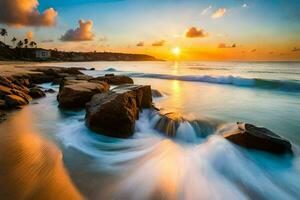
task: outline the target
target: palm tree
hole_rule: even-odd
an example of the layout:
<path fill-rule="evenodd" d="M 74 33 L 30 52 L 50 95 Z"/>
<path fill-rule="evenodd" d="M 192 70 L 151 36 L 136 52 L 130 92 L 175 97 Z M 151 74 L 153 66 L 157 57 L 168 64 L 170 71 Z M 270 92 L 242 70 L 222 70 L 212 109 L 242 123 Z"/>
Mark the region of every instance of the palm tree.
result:
<path fill-rule="evenodd" d="M 13 37 L 11 41 L 15 47 L 15 42 L 17 41 L 16 37 Z"/>
<path fill-rule="evenodd" d="M 21 40 L 17 43 L 17 47 L 19 48 L 22 48 L 24 44 Z"/>
<path fill-rule="evenodd" d="M 3 42 L 4 40 L 4 44 L 5 42 L 5 36 L 9 35 L 7 34 L 7 30 L 3 28 L 2 28 L 0 32 L 0 35 L 4 38 Z"/>
<path fill-rule="evenodd" d="M 37 47 L 37 43 L 35 41 L 31 41 L 29 44 L 30 47 L 31 45 L 31 48 L 36 47 Z"/>
<path fill-rule="evenodd" d="M 26 49 L 29 41 L 27 38 L 25 39 L 24 40 L 25 47 Z"/>

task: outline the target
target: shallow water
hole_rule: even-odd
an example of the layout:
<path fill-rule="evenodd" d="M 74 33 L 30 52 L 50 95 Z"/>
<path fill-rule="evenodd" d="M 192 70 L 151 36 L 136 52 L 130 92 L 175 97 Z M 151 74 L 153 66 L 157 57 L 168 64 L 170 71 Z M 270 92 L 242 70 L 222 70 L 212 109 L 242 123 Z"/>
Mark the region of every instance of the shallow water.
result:
<path fill-rule="evenodd" d="M 23 127 L 16 132 L 29 134 L 22 134 L 22 141 L 41 141 L 52 147 L 50 153 L 37 155 L 47 163 L 54 159 L 58 162 L 64 178 L 52 178 L 53 182 L 61 182 L 67 185 L 67 194 L 77 194 L 75 188 L 87 199 L 248 199 L 300 199 L 300 163 L 298 150 L 300 143 L 300 94 L 297 90 L 279 87 L 272 88 L 241 84 L 187 80 L 177 77 L 199 77 L 208 76 L 212 77 L 231 76 L 246 79 L 258 79 L 296 82 L 300 80 L 298 73 L 300 69 L 298 63 L 193 63 L 145 62 L 99 62 L 97 63 L 51 63 L 51 65 L 90 67 L 96 67 L 97 71 L 85 71 L 93 75 L 109 73 L 132 74 L 137 84 L 148 84 L 164 93 L 164 97 L 154 99 L 156 106 L 167 111 L 176 111 L 189 118 L 198 119 L 217 124 L 217 130 L 204 137 L 196 134 L 194 129 L 188 124 L 181 124 L 176 138 L 172 139 L 166 137 L 153 129 L 155 119 L 147 109 L 143 112 L 136 125 L 136 132 L 131 139 L 116 139 L 95 134 L 87 129 L 84 124 L 84 111 L 73 112 L 60 110 L 56 101 L 56 94 L 51 94 L 28 106 L 20 112 L 16 112 L 7 127 Z M 220 136 L 220 129 L 228 126 L 237 121 L 245 121 L 268 128 L 293 142 L 295 156 L 276 156 L 263 152 L 245 149 L 232 144 Z M 9 155 L 14 162 L 0 159 L 1 164 L 8 170 L 17 166 L 19 179 L 27 179 L 27 170 L 39 176 L 33 176 L 30 182 L 34 183 L 42 177 L 49 177 L 48 173 L 40 174 L 34 165 L 22 165 L 36 158 L 34 145 L 22 145 L 21 158 L 12 153 L 2 154 L 7 149 L 0 148 L 1 155 Z M 35 185 L 11 184 L 23 194 L 33 193 Z M 2 137 L 1 142 L 5 144 L 14 144 L 15 139 Z M 0 193 L 2 198 L 6 191 L 13 191 L 1 186 Z M 171 75 L 167 78 L 153 77 L 153 74 Z M 2 134 L 15 134 L 16 130 L 9 128 L 7 132 Z M 55 187 L 49 187 L 47 192 L 56 192 Z M 5 175 L 8 180 L 15 175 Z M 52 87 L 49 83 L 43 87 Z"/>

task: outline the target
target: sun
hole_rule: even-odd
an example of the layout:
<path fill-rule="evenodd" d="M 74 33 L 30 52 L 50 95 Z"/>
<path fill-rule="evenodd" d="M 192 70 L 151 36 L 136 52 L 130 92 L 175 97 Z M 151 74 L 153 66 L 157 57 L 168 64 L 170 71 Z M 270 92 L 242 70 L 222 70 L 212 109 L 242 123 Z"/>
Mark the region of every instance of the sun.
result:
<path fill-rule="evenodd" d="M 176 47 L 172 49 L 172 53 L 177 56 L 180 55 L 181 51 L 182 50 L 178 47 Z"/>

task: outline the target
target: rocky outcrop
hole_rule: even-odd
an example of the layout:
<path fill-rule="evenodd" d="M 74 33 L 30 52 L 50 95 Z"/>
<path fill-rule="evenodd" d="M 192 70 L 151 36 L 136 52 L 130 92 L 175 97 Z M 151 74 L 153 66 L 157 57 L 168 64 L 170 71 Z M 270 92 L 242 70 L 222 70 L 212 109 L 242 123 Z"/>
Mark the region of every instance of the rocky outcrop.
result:
<path fill-rule="evenodd" d="M 152 104 L 151 90 L 151 86 L 129 85 L 125 85 L 115 88 L 111 91 L 102 94 L 98 94 L 92 97 L 91 101 L 87 103 L 86 110 L 86 124 L 89 128 L 98 133 L 113 137 L 126 138 L 132 135 L 134 131 L 135 123 L 136 119 L 138 119 L 139 113 L 143 108 L 150 108 Z"/>
<path fill-rule="evenodd" d="M 241 146 L 248 148 L 261 150 L 279 154 L 286 153 L 291 153 L 292 151 L 292 146 L 290 142 L 269 130 L 265 128 L 259 127 L 257 127 L 251 124 L 243 123 L 238 122 L 237 125 L 238 129 L 224 134 L 224 137 L 230 141 Z"/>
<path fill-rule="evenodd" d="M 91 82 L 83 80 L 66 80 L 68 81 L 64 81 L 63 85 L 61 85 L 59 93 L 57 98 L 59 102 L 59 106 L 63 108 L 75 109 L 78 108 L 84 108 L 86 103 L 90 101 L 92 96 L 98 93 L 102 93 L 107 91 L 109 90 L 109 86 L 106 82 L 96 81 Z"/>
<path fill-rule="evenodd" d="M 29 93 L 29 94 L 33 99 L 40 98 L 46 96 L 45 92 L 44 91 L 40 89 L 35 87 L 36 88 L 30 88 Z"/>
<path fill-rule="evenodd" d="M 108 84 L 115 85 L 129 84 L 133 84 L 134 83 L 132 79 L 130 77 L 121 75 L 107 74 L 104 76 L 98 77 L 93 79 L 93 80 L 104 81 L 108 83 Z"/>

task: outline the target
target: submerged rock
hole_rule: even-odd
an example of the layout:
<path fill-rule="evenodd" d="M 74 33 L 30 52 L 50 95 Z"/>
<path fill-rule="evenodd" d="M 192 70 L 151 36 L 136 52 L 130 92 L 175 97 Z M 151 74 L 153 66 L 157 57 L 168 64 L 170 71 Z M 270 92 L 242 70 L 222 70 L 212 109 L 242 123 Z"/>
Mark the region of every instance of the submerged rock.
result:
<path fill-rule="evenodd" d="M 35 99 L 38 98 L 40 98 L 46 96 L 45 92 L 42 90 L 38 88 L 30 88 L 29 93 L 30 96 Z"/>
<path fill-rule="evenodd" d="M 65 83 L 60 87 L 59 93 L 57 98 L 59 102 L 60 107 L 72 109 L 73 108 L 84 108 L 86 103 L 90 101 L 91 97 L 96 94 L 99 93 L 105 92 L 109 90 L 109 85 L 105 82 L 97 81 L 99 82 L 90 82 L 82 80 L 70 80 L 70 81 L 63 82 Z"/>
<path fill-rule="evenodd" d="M 133 84 L 134 83 L 132 79 L 130 77 L 121 75 L 107 74 L 105 76 L 97 77 L 92 80 L 95 80 L 104 81 L 108 83 L 108 84 L 115 85 L 129 84 Z"/>
<path fill-rule="evenodd" d="M 152 104 L 151 90 L 151 86 L 131 85 L 125 85 L 113 89 L 113 90 L 106 93 L 94 95 L 89 103 L 87 103 L 86 110 L 86 124 L 89 128 L 98 133 L 113 137 L 126 138 L 130 136 L 134 133 L 135 122 L 139 115 L 139 111 L 140 111 L 144 108 L 150 108 Z"/>
<path fill-rule="evenodd" d="M 243 147 L 255 149 L 267 151 L 273 153 L 281 154 L 284 153 L 291 153 L 292 151 L 292 146 L 290 142 L 269 130 L 265 128 L 259 127 L 257 127 L 251 124 L 237 122 L 238 129 L 237 130 L 224 134 L 224 137 L 230 141 L 236 144 L 243 146 Z"/>
<path fill-rule="evenodd" d="M 168 113 L 165 114 L 161 115 L 160 114 L 160 118 L 156 124 L 154 128 L 161 132 L 162 132 L 171 137 L 176 136 L 176 132 L 181 122 L 185 121 L 179 114 L 172 112 Z"/>
<path fill-rule="evenodd" d="M 48 93 L 55 93 L 56 91 L 50 88 L 51 89 L 47 89 L 43 92 Z"/>
<path fill-rule="evenodd" d="M 155 89 L 153 89 L 151 90 L 152 94 L 152 97 L 162 97 L 163 96 L 161 92 Z"/>

